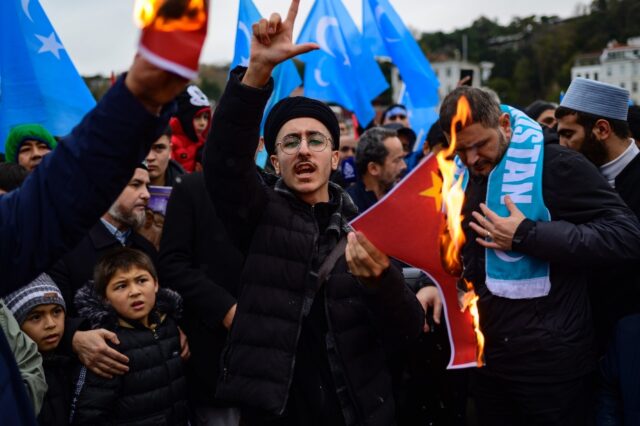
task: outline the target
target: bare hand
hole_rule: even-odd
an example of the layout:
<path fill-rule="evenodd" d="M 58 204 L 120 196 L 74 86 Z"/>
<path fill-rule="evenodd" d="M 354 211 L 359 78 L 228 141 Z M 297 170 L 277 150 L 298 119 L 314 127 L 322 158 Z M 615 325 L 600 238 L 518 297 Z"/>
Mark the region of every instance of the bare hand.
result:
<path fill-rule="evenodd" d="M 188 81 L 177 75 L 163 70 L 150 63 L 140 55 L 136 55 L 133 63 L 125 79 L 125 84 L 135 97 L 153 114 L 158 114 L 162 106 L 172 101 L 184 88 Z"/>
<path fill-rule="evenodd" d="M 236 313 L 237 305 L 238 304 L 234 304 L 229 310 L 223 319 L 223 326 L 228 330 L 230 329 L 234 319 Z"/>
<path fill-rule="evenodd" d="M 428 307 L 433 307 L 433 320 L 435 324 L 440 325 L 442 310 L 442 302 L 439 290 L 434 286 L 426 286 L 419 290 L 416 296 L 418 300 L 421 304 L 426 314 Z M 423 329 L 426 334 L 430 329 L 428 323 L 425 318 Z"/>
<path fill-rule="evenodd" d="M 180 327 L 178 327 L 179 335 L 180 339 L 181 353 L 180 355 L 183 361 L 185 361 L 189 359 L 191 354 L 190 355 L 190 350 L 187 337 L 185 333 L 182 331 Z"/>
<path fill-rule="evenodd" d="M 456 83 L 456 88 L 464 86 L 465 84 L 471 80 L 471 76 L 466 76 L 460 80 Z"/>
<path fill-rule="evenodd" d="M 348 242 L 345 250 L 345 254 L 349 269 L 353 275 L 366 285 L 371 286 L 375 286 L 384 272 L 389 268 L 390 262 L 388 256 L 375 247 L 364 235 L 363 233 L 358 231 L 348 233 Z"/>
<path fill-rule="evenodd" d="M 155 249 L 160 251 L 160 243 L 162 235 L 164 221 L 164 217 L 159 213 L 155 213 L 150 209 L 145 209 L 145 221 L 143 225 L 136 228 L 136 232 L 141 235 L 154 245 Z"/>
<path fill-rule="evenodd" d="M 298 12 L 299 0 L 292 0 L 286 20 L 282 21 L 280 15 L 276 13 L 272 14 L 268 20 L 263 18 L 252 26 L 253 34 L 250 49 L 250 60 L 248 69 L 242 81 L 246 85 L 254 87 L 263 87 L 268 81 L 272 71 L 277 65 L 293 57 L 319 48 L 318 44 L 312 43 L 294 44 L 292 35 L 295 20 Z"/>
<path fill-rule="evenodd" d="M 115 333 L 109 331 L 104 329 L 96 329 L 98 330 L 78 331 L 74 334 L 72 341 L 72 346 L 73 350 L 77 355 L 81 363 L 94 373 L 105 378 L 110 379 L 115 375 L 121 375 L 129 371 L 129 367 L 125 364 L 130 361 L 126 356 L 107 345 L 106 341 L 109 340 L 114 344 L 119 345 L 120 343 Z"/>
<path fill-rule="evenodd" d="M 477 212 L 472 213 L 473 217 L 479 223 L 470 222 L 471 227 L 480 237 L 476 238 L 476 242 L 486 248 L 507 251 L 512 249 L 512 242 L 516 231 L 521 222 L 526 218 L 513 202 L 509 196 L 505 196 L 505 205 L 509 211 L 510 215 L 506 217 L 501 217 L 488 208 L 484 203 L 479 204 L 484 216 Z"/>

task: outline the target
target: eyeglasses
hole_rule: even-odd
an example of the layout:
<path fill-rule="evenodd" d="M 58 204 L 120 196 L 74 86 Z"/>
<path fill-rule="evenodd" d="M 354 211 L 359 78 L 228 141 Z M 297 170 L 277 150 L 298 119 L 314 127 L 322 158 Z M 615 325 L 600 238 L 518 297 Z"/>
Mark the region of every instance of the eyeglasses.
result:
<path fill-rule="evenodd" d="M 283 152 L 290 155 L 296 154 L 300 149 L 303 140 L 306 140 L 309 150 L 316 152 L 320 152 L 324 151 L 331 140 L 330 138 L 320 133 L 312 133 L 307 138 L 303 138 L 297 135 L 288 135 L 275 145 L 280 145 Z"/>
<path fill-rule="evenodd" d="M 404 120 L 408 117 L 407 116 L 403 114 L 395 114 L 387 117 L 388 121 Z"/>

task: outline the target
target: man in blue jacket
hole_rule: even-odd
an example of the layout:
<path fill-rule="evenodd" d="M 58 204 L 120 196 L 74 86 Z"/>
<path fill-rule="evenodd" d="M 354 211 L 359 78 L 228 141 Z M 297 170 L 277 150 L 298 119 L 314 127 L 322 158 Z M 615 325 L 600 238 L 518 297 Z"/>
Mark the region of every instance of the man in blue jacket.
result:
<path fill-rule="evenodd" d="M 0 197 L 0 297 L 28 283 L 49 267 L 63 254 L 74 247 L 107 209 L 126 185 L 134 170 L 167 125 L 172 111 L 165 107 L 183 88 L 186 81 L 175 75 L 162 71 L 138 56 L 127 75 L 119 80 L 97 105 L 39 166 L 25 181 L 21 188 Z M 5 337 L 0 332 L 0 424 L 35 425 L 34 413 Z"/>

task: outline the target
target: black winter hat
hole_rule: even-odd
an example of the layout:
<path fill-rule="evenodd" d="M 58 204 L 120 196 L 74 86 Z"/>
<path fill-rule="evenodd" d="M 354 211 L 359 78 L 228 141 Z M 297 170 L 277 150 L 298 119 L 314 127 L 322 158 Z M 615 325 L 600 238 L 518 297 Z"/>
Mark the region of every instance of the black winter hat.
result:
<path fill-rule="evenodd" d="M 180 122 L 183 132 L 196 143 L 199 139 L 195 132 L 193 125 L 193 121 L 196 115 L 205 112 L 211 112 L 211 104 L 206 96 L 197 85 L 191 84 L 176 98 L 178 109 L 176 116 Z"/>
<path fill-rule="evenodd" d="M 285 123 L 293 119 L 305 117 L 316 119 L 326 126 L 330 133 L 332 141 L 333 150 L 337 150 L 339 146 L 340 132 L 338 119 L 333 111 L 325 104 L 317 100 L 305 97 L 289 97 L 281 100 L 273 106 L 266 119 L 264 129 L 264 133 L 265 147 L 269 155 L 274 154 L 277 134 Z"/>
<path fill-rule="evenodd" d="M 550 109 L 554 110 L 558 107 L 551 103 L 541 100 L 537 100 L 528 105 L 524 111 L 528 116 L 534 120 L 537 120 L 541 114 L 545 111 Z"/>

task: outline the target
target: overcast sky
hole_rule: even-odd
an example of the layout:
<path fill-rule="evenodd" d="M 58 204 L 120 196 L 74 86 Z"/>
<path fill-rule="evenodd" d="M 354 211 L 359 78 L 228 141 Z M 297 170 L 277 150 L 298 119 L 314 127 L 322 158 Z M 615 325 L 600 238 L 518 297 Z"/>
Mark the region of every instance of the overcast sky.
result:
<path fill-rule="evenodd" d="M 128 67 L 134 54 L 138 36 L 138 31 L 133 23 L 132 12 L 134 0 L 40 0 L 61 40 L 81 74 L 88 75 L 97 73 L 108 74 L 113 70 L 119 73 Z M 515 16 L 546 15 L 571 16 L 579 3 L 587 0 L 389 0 L 408 26 L 426 32 L 447 31 L 468 26 L 477 18 L 482 15 L 506 24 Z M 238 0 L 211 0 L 211 16 L 208 36 L 201 62 L 206 63 L 230 63 L 233 54 L 238 6 Z M 253 0 L 261 13 L 267 16 L 272 12 L 287 13 L 289 0 Z M 342 0 L 357 24 L 361 25 L 361 0 Z M 313 0 L 302 0 L 296 26 L 299 31 L 312 5 Z"/>

